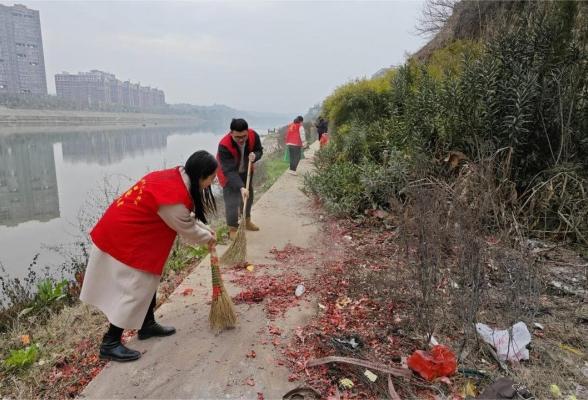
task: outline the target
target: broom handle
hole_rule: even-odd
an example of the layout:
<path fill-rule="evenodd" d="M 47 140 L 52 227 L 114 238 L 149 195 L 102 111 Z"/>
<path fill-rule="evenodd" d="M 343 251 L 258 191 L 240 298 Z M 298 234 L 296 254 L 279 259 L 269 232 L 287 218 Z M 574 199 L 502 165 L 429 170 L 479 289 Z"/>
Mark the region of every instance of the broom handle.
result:
<path fill-rule="evenodd" d="M 251 175 L 252 163 L 249 159 L 248 166 L 246 183 L 246 187 L 245 187 L 248 194 L 249 194 L 249 190 Z M 245 211 L 247 204 L 247 199 L 244 198 L 243 201 L 244 205 L 243 216 L 245 215 Z"/>

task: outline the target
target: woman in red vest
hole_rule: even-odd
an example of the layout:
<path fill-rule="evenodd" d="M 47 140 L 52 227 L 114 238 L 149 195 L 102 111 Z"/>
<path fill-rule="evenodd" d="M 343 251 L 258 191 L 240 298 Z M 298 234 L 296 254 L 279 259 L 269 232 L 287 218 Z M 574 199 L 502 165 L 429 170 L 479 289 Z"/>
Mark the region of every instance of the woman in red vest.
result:
<path fill-rule="evenodd" d="M 199 245 L 216 243 L 216 233 L 207 226 L 207 215 L 216 212 L 216 203 L 210 187 L 215 178 L 218 164 L 214 156 L 205 151 L 197 151 L 188 158 L 185 166 L 153 172 L 145 176 L 114 201 L 90 233 L 93 244 L 86 270 L 80 298 L 83 302 L 94 305 L 104 312 L 110 323 L 100 347 L 99 358 L 104 360 L 129 361 L 138 359 L 142 353 L 128 348 L 121 343 L 121 336 L 124 329 L 138 329 L 138 340 L 175 334 L 175 328 L 160 325 L 155 321 L 154 312 L 157 288 L 168 256 L 178 233 L 187 239 Z"/>
<path fill-rule="evenodd" d="M 223 198 L 225 203 L 226 221 L 229 228 L 229 236 L 232 241 L 239 227 L 239 207 L 243 213 L 243 199 L 248 203 L 245 208 L 246 224 L 245 229 L 252 231 L 258 231 L 259 227 L 251 221 L 251 210 L 253 199 L 253 176 L 254 168 L 252 164 L 249 191 L 245 189 L 247 177 L 248 162 L 256 163 L 262 156 L 263 150 L 260 137 L 253 129 L 249 129 L 248 124 L 244 119 L 232 119 L 230 126 L 230 132 L 225 135 L 219 143 L 217 155 L 219 166 L 217 173 L 219 182 L 223 189 Z"/>
<path fill-rule="evenodd" d="M 290 168 L 289 173 L 293 175 L 297 175 L 296 170 L 301 158 L 302 151 L 302 147 L 306 145 L 306 137 L 304 128 L 302 124 L 303 120 L 303 116 L 297 116 L 292 123 L 288 125 L 288 129 L 286 134 L 285 143 L 288 147 L 290 162 Z"/>

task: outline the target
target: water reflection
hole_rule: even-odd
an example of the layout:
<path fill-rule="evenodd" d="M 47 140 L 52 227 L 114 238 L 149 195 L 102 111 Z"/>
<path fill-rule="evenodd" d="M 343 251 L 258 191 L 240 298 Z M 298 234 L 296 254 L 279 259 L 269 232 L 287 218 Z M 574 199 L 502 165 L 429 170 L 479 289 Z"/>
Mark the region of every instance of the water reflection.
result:
<path fill-rule="evenodd" d="M 77 131 L 50 132 L 28 133 L 3 133 L 0 127 L 0 263 L 12 277 L 24 277 L 28 266 L 36 253 L 42 253 L 37 265 L 53 269 L 62 260 L 61 256 L 42 250 L 47 246 L 59 246 L 72 243 L 72 237 L 79 234 L 80 212 L 89 210 L 86 202 L 107 178 L 110 182 L 120 178 L 122 187 L 144 175 L 147 171 L 182 165 L 194 151 L 203 149 L 215 154 L 220 139 L 228 130 L 228 122 L 190 127 L 140 127 L 136 129 L 94 130 L 88 128 Z M 269 124 L 252 125 L 261 136 L 267 134 Z M 92 212 L 100 213 L 108 204 L 92 204 Z"/>
<path fill-rule="evenodd" d="M 13 226 L 32 220 L 44 222 L 60 216 L 57 180 L 53 144 L 61 141 L 63 161 L 69 163 L 97 164 L 103 166 L 117 163 L 128 157 L 136 157 L 151 151 L 166 149 L 168 136 L 175 134 L 190 133 L 206 128 L 183 127 L 179 128 L 145 128 L 139 129 L 124 129 L 93 132 L 84 131 L 52 134 L 14 134 L 0 137 L 0 226 Z"/>
<path fill-rule="evenodd" d="M 30 142 L 21 137 L 0 137 L 0 225 L 11 226 L 32 220 L 47 221 L 59 217 L 59 203 L 54 155 L 52 143 L 43 142 Z"/>

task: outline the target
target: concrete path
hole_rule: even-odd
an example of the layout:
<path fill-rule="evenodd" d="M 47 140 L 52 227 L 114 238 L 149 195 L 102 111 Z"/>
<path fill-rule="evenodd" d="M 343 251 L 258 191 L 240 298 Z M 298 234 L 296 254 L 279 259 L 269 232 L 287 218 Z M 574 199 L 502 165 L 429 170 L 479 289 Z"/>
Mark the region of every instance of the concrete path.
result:
<path fill-rule="evenodd" d="M 289 382 L 290 371 L 276 361 L 284 358 L 281 346 L 274 346 L 271 341 L 277 336 L 267 333 L 270 322 L 284 330 L 279 342 L 285 344 L 294 336 L 294 327 L 305 324 L 318 307 L 311 302 L 302 302 L 300 307 L 289 310 L 285 317 L 276 322 L 266 319 L 262 304 L 251 305 L 245 304 L 237 305 L 239 328 L 214 335 L 208 327 L 211 293 L 210 261 L 208 256 L 158 310 L 155 315 L 161 324 L 176 326 L 177 334 L 166 338 L 154 338 L 143 341 L 133 338 L 126 344 L 131 348 L 145 352 L 139 360 L 127 363 L 110 362 L 86 388 L 80 397 L 91 399 L 224 399 L 236 398 L 251 399 L 281 399 L 285 393 L 300 385 L 296 381 Z M 267 257 L 272 248 L 282 249 L 288 243 L 305 248 L 310 248 L 318 229 L 308 213 L 299 211 L 312 209 L 311 201 L 302 194 L 298 187 L 303 174 L 312 170 L 312 158 L 319 145 L 316 141 L 306 153 L 298 168 L 299 176 L 292 176 L 286 171 L 277 181 L 253 206 L 251 219 L 261 227 L 260 232 L 247 232 L 247 261 L 255 265 L 272 263 Z M 241 290 L 225 280 L 225 286 L 232 297 Z M 187 296 L 180 294 L 187 288 L 193 288 L 194 292 Z M 255 358 L 245 357 L 252 349 L 256 354 Z M 226 249 L 219 246 L 219 254 Z"/>

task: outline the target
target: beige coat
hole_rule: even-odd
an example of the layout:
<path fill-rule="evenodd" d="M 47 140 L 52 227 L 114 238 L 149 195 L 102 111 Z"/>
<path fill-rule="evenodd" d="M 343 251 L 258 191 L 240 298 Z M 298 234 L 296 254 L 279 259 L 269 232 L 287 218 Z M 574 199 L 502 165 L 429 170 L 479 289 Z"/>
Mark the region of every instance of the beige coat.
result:
<path fill-rule="evenodd" d="M 96 306 L 105 314 L 110 323 L 124 329 L 140 329 L 150 303 L 159 283 L 160 276 L 130 267 L 120 262 L 94 245 L 91 250 L 80 297 L 83 302 Z M 206 225 L 195 219 L 193 214 L 182 204 L 162 205 L 158 211 L 158 215 L 173 229 L 182 236 L 198 245 L 206 244 L 212 237 L 212 233 Z M 181 170 L 182 176 L 188 188 L 190 187 L 190 181 L 182 168 Z"/>

